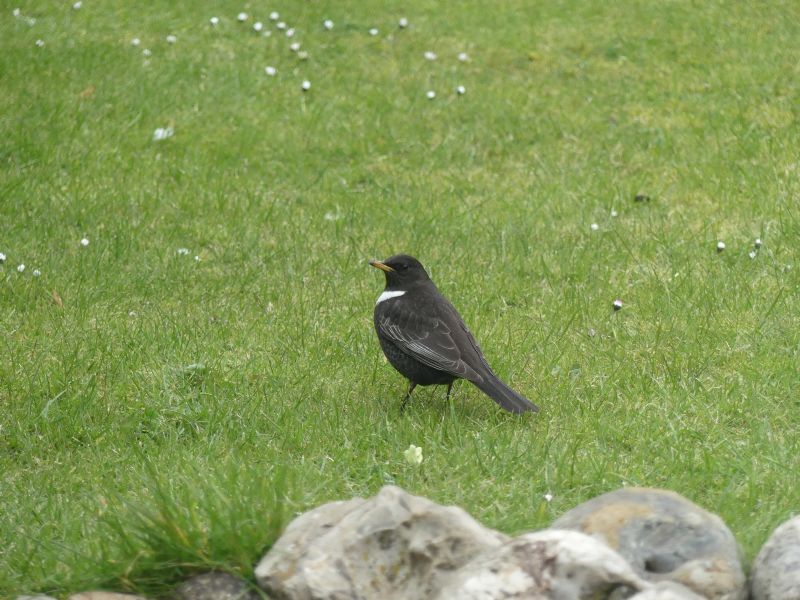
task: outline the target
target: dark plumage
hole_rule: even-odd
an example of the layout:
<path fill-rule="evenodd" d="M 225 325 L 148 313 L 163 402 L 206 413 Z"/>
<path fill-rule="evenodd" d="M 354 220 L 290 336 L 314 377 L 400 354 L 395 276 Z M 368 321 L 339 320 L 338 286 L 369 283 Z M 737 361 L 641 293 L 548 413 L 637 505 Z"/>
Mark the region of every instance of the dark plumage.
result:
<path fill-rule="evenodd" d="M 384 261 L 371 260 L 371 265 L 385 272 L 386 288 L 377 301 L 374 312 L 374 324 L 383 352 L 393 367 L 411 382 L 403 404 L 403 408 L 416 385 L 447 384 L 449 396 L 453 381 L 461 377 L 471 382 L 506 410 L 515 413 L 530 411 L 537 412 L 539 408 L 503 383 L 494 373 L 484 357 L 480 348 L 456 309 L 438 290 L 419 261 L 408 255 L 396 255 Z"/>

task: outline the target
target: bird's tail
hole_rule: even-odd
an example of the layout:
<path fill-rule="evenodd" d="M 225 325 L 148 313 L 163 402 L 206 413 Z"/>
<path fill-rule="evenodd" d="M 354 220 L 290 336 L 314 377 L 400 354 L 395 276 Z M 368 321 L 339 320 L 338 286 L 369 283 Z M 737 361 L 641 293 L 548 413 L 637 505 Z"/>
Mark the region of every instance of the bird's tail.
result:
<path fill-rule="evenodd" d="M 538 407 L 509 387 L 498 378 L 491 372 L 484 375 L 482 381 L 478 382 L 471 382 L 496 402 L 504 409 L 517 414 L 530 411 L 535 412 L 539 411 Z"/>

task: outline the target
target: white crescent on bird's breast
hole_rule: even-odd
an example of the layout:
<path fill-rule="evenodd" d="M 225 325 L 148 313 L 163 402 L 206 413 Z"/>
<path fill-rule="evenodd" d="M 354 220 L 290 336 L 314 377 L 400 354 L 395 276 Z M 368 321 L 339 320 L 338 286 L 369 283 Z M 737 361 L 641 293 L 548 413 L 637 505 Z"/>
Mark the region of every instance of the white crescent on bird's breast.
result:
<path fill-rule="evenodd" d="M 381 295 L 377 298 L 376 305 L 384 301 L 401 296 L 406 293 L 403 291 L 385 291 L 380 294 Z"/>

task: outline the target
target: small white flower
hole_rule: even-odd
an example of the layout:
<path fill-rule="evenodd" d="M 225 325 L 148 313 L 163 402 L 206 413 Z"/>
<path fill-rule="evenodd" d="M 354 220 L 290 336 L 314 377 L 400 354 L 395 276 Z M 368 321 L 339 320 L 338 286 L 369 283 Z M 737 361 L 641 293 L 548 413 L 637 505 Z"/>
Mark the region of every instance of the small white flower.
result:
<path fill-rule="evenodd" d="M 423 461 L 422 448 L 416 446 L 412 444 L 404 452 L 404 456 L 406 461 L 410 464 L 415 465 L 419 465 Z"/>
<path fill-rule="evenodd" d="M 437 58 L 437 54 L 431 51 L 426 51 L 424 54 L 425 59 L 431 61 L 435 61 Z"/>
<path fill-rule="evenodd" d="M 175 35 L 171 34 L 166 36 L 166 42 L 170 44 L 174 44 L 177 42 L 177 38 Z"/>
<path fill-rule="evenodd" d="M 153 137 L 153 141 L 159 141 L 167 139 L 174 135 L 174 131 L 172 127 L 168 127 L 164 128 L 157 128 L 154 132 Z"/>
<path fill-rule="evenodd" d="M 323 27 L 327 30 L 332 30 L 334 27 L 334 23 L 331 19 L 326 19 L 323 23 Z"/>
<path fill-rule="evenodd" d="M 26 17 L 26 23 L 31 27 L 35 25 L 36 21 L 36 19 L 32 17 L 28 17 L 27 19 Z"/>
<path fill-rule="evenodd" d="M 302 45 L 298 42 L 293 42 L 290 46 L 290 50 L 294 52 L 298 52 L 301 46 Z"/>
<path fill-rule="evenodd" d="M 750 259 L 755 259 L 757 255 L 756 251 L 752 250 L 754 251 L 750 251 L 748 255 L 749 255 Z"/>
<path fill-rule="evenodd" d="M 201 258 L 200 259 L 199 255 L 195 255 L 194 258 L 195 262 L 200 262 Z"/>
<path fill-rule="evenodd" d="M 754 242 L 754 245 L 756 249 L 760 249 L 761 248 L 763 244 L 761 239 L 760 238 L 756 238 Z"/>
<path fill-rule="evenodd" d="M 272 11 L 269 16 L 270 20 L 275 21 L 277 21 L 280 17 L 278 12 Z"/>
<path fill-rule="evenodd" d="M 546 502 L 551 502 L 553 498 L 553 496 L 552 494 L 548 492 L 549 493 L 544 494 L 544 496 L 543 496 Z"/>
<path fill-rule="evenodd" d="M 150 57 L 152 54 L 151 50 L 150 50 L 146 48 L 144 50 L 143 48 L 142 54 L 146 57 Z"/>
<path fill-rule="evenodd" d="M 16 9 L 13 9 L 12 13 L 14 17 L 19 17 L 21 14 L 21 10 L 18 8 L 14 8 Z"/>
<path fill-rule="evenodd" d="M 403 17 L 399 20 L 398 24 L 400 28 L 405 28 L 407 27 L 409 23 L 407 18 Z"/>
<path fill-rule="evenodd" d="M 259 22 L 254 23 L 253 28 L 254 31 L 257 32 L 261 32 L 263 28 L 263 23 L 259 21 Z"/>
<path fill-rule="evenodd" d="M 724 242 L 722 241 L 718 241 L 716 246 L 717 252 L 721 252 L 725 250 L 726 246 Z"/>
<path fill-rule="evenodd" d="M 301 89 L 304 91 L 306 91 L 310 90 L 311 86 L 311 85 L 310 81 L 306 80 L 304 80 L 301 85 Z"/>
<path fill-rule="evenodd" d="M 177 254 L 182 256 L 190 254 L 189 253 L 189 249 L 181 247 L 183 248 L 177 248 Z"/>
<path fill-rule="evenodd" d="M 458 95 L 463 95 L 466 93 L 466 89 L 463 85 L 459 85 L 458 87 L 457 85 L 456 91 Z"/>
<path fill-rule="evenodd" d="M 436 95 L 435 91 L 431 90 L 430 90 L 426 93 L 426 97 L 430 100 L 433 100 L 436 96 Z"/>
<path fill-rule="evenodd" d="M 274 306 L 272 302 L 268 302 L 268 303 L 265 308 L 265 312 L 270 313 L 272 313 L 274 309 Z"/>
<path fill-rule="evenodd" d="M 239 22 L 243 22 L 247 20 L 248 18 L 248 14 L 245 12 L 241 12 L 237 15 L 237 19 Z"/>
<path fill-rule="evenodd" d="M 0 263 L 5 263 L 7 259 L 6 255 L 4 253 L 0 252 Z"/>
<path fill-rule="evenodd" d="M 293 28 L 288 28 L 285 33 L 286 37 L 290 37 L 289 38 L 293 37 L 295 33 L 295 29 Z"/>
<path fill-rule="evenodd" d="M 20 273 L 24 272 L 26 267 L 25 266 L 24 264 L 19 264 L 17 267 L 17 271 Z"/>
<path fill-rule="evenodd" d="M 372 28 L 369 30 L 369 34 L 372 36 L 377 36 L 379 32 L 380 31 L 376 28 Z"/>
<path fill-rule="evenodd" d="M 599 225 L 596 223 L 591 223 L 590 228 L 592 231 L 596 231 L 599 230 Z"/>
<path fill-rule="evenodd" d="M 466 62 L 469 61 L 469 57 L 467 53 L 461 51 L 458 55 L 458 60 L 462 62 Z"/>
<path fill-rule="evenodd" d="M 308 59 L 308 52 L 304 51 L 300 51 L 299 53 L 298 51 L 298 57 L 300 60 L 304 60 Z"/>
<path fill-rule="evenodd" d="M 82 2 L 80 1 L 76 1 L 72 6 L 73 9 L 76 10 L 80 10 L 82 6 Z"/>
<path fill-rule="evenodd" d="M 275 76 L 277 72 L 276 68 L 272 66 L 268 66 L 266 67 L 265 68 L 265 74 L 271 77 Z"/>
<path fill-rule="evenodd" d="M 39 269 L 35 269 L 32 273 L 32 274 L 34 277 L 38 277 L 41 276 L 41 272 Z"/>
<path fill-rule="evenodd" d="M 45 43 L 42 39 L 37 39 L 35 43 L 36 46 L 40 48 L 44 47 Z"/>
<path fill-rule="evenodd" d="M 612 304 L 614 310 L 616 311 L 620 310 L 623 306 L 623 302 L 621 300 L 617 299 L 618 300 L 614 300 L 613 305 Z"/>
<path fill-rule="evenodd" d="M 88 246 L 90 242 L 89 242 L 88 238 L 83 237 L 80 241 L 81 246 L 86 247 Z"/>
<path fill-rule="evenodd" d="M 139 46 L 141 42 L 142 41 L 138 38 L 133 38 L 130 43 L 131 43 L 132 46 Z"/>
<path fill-rule="evenodd" d="M 213 26 L 217 26 L 219 23 L 219 18 L 215 16 L 210 18 L 209 23 Z"/>
<path fill-rule="evenodd" d="M 262 34 L 263 37 L 270 37 L 272 34 L 273 33 L 269 30 L 264 30 Z"/>
<path fill-rule="evenodd" d="M 135 311 L 131 310 L 130 312 L 129 310 L 128 316 L 132 318 L 137 316 L 137 313 Z"/>
<path fill-rule="evenodd" d="M 613 209 L 611 209 L 610 214 L 611 217 L 614 218 L 618 216 L 618 214 L 617 210 Z"/>
<path fill-rule="evenodd" d="M 277 23 L 276 26 L 279 30 L 285 30 L 287 27 L 286 23 L 281 21 Z"/>

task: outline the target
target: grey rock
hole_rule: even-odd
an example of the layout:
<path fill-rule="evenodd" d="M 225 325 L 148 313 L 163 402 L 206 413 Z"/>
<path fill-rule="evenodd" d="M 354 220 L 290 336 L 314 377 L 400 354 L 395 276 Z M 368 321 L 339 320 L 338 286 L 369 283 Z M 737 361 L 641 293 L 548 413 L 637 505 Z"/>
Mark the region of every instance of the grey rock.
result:
<path fill-rule="evenodd" d="M 228 573 L 222 572 L 208 572 L 191 577 L 182 583 L 174 590 L 172 595 L 175 600 L 260 600 L 261 596 L 249 586 L 247 582 Z"/>
<path fill-rule="evenodd" d="M 751 568 L 751 591 L 753 600 L 800 600 L 800 515 L 779 526 L 771 535 L 759 552 Z"/>
<path fill-rule="evenodd" d="M 631 600 L 705 600 L 704 598 L 681 584 L 669 581 L 662 581 L 655 584 L 650 588 L 636 594 L 629 599 Z"/>
<path fill-rule="evenodd" d="M 623 558 L 603 543 L 582 533 L 564 530 L 545 530 L 520 536 L 499 547 L 488 550 L 455 573 L 448 584 L 440 592 L 436 600 L 504 600 L 508 599 L 555 600 L 571 600 L 617 598 L 626 598 L 636 591 L 647 588 L 651 585 L 639 577 Z"/>
<path fill-rule="evenodd" d="M 499 546 L 508 539 L 505 535 L 485 528 L 458 507 L 443 507 L 423 498 L 413 496 L 394 486 L 385 486 L 374 498 L 327 504 L 300 516 L 291 523 L 284 534 L 256 566 L 255 575 L 259 586 L 277 600 L 341 600 L 355 598 L 379 598 L 383 600 L 403 600 L 428 599 L 436 595 L 451 573 L 488 548 Z"/>
<path fill-rule="evenodd" d="M 733 535 L 721 519 L 673 492 L 646 488 L 624 488 L 600 496 L 584 503 L 566 513 L 553 524 L 551 528 L 577 530 L 597 537 L 622 555 L 633 567 L 640 576 L 650 581 L 674 581 L 711 600 L 744 600 L 747 596 L 746 583 L 740 561 L 739 548 Z"/>
<path fill-rule="evenodd" d="M 57 600 L 54 598 L 49 596 L 43 595 L 22 595 L 16 597 L 16 600 Z"/>

